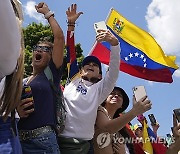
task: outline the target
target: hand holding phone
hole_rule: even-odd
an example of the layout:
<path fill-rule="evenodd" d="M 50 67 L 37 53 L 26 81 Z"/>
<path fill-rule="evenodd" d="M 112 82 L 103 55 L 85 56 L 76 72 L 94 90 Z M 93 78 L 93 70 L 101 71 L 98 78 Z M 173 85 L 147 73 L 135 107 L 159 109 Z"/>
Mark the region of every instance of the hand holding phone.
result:
<path fill-rule="evenodd" d="M 96 34 L 99 34 L 98 30 L 108 30 L 105 22 L 103 21 L 99 21 L 101 22 L 94 23 L 94 27 Z"/>
<path fill-rule="evenodd" d="M 137 102 L 144 97 L 147 96 L 146 91 L 144 86 L 137 86 L 133 87 L 133 93 Z M 145 99 L 148 100 L 148 98 Z"/>
<path fill-rule="evenodd" d="M 156 125 L 157 123 L 157 122 L 154 115 L 153 114 L 149 114 L 148 116 L 152 125 Z"/>
<path fill-rule="evenodd" d="M 33 102 L 33 97 L 31 87 L 26 85 L 23 87 L 21 98 L 21 100 L 28 98 L 32 98 L 31 99 Z M 25 108 L 23 109 L 27 111 L 28 110 L 30 110 L 34 108 L 34 104 L 32 104 L 32 105 Z M 30 102 L 25 102 L 28 103 Z M 25 104 L 25 103 L 24 102 L 24 104 Z"/>

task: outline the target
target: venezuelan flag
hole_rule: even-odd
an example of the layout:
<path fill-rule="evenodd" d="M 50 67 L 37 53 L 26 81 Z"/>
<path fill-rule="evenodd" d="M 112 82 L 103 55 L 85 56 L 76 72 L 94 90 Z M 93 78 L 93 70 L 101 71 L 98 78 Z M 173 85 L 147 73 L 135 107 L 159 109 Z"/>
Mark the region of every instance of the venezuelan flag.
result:
<path fill-rule="evenodd" d="M 148 136 L 151 138 L 151 142 L 153 149 L 154 153 L 157 154 L 166 154 L 167 148 L 162 142 L 162 139 L 158 138 L 154 133 L 150 127 L 147 127 Z M 163 142 L 166 142 L 166 138 L 165 141 Z"/>
<path fill-rule="evenodd" d="M 148 127 L 145 120 L 144 119 L 143 132 L 143 147 L 144 151 L 148 153 L 149 154 L 153 154 L 153 148 L 151 143 L 150 140 L 148 133 L 147 128 Z"/>
<path fill-rule="evenodd" d="M 66 48 L 67 52 L 66 59 L 67 63 L 68 75 L 68 81 L 70 81 L 76 78 L 79 74 L 79 68 L 77 62 L 75 48 L 74 33 L 74 31 L 67 31 L 67 43 Z"/>
<path fill-rule="evenodd" d="M 174 72 L 179 67 L 175 63 L 176 56 L 169 56 L 165 55 L 161 48 L 155 40 L 150 34 L 136 26 L 126 19 L 115 10 L 111 9 L 110 13 L 106 21 L 107 26 L 110 31 L 117 37 L 120 43 L 121 47 L 121 57 L 120 70 L 133 76 L 152 81 L 161 82 L 165 82 L 169 83 L 173 82 L 172 76 Z M 108 65 L 110 57 L 110 44 L 106 42 L 100 43 L 96 42 L 93 47 L 91 51 L 91 55 L 93 55 L 99 58 L 101 62 Z"/>
<path fill-rule="evenodd" d="M 145 154 L 145 152 L 144 152 L 142 147 L 141 147 L 140 143 L 139 143 L 135 141 L 136 139 L 136 137 L 133 131 L 132 130 L 130 125 L 128 124 L 126 124 L 125 128 L 126 126 L 126 130 L 129 135 L 133 141 L 133 145 L 134 151 L 135 154 Z"/>

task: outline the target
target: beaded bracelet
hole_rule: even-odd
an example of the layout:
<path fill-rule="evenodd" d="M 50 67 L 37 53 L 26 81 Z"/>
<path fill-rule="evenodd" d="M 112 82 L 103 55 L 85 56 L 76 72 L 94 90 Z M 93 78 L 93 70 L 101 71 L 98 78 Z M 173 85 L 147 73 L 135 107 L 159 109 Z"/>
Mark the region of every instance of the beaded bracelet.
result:
<path fill-rule="evenodd" d="M 75 27 L 76 23 L 66 20 L 67 24 L 67 26 L 70 26 Z"/>

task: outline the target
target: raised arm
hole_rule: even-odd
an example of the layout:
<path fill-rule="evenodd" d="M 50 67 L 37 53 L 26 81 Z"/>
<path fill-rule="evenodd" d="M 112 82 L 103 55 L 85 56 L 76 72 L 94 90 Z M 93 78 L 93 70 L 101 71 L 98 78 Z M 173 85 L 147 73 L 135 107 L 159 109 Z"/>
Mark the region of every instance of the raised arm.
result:
<path fill-rule="evenodd" d="M 47 5 L 43 2 L 42 2 L 35 6 L 35 7 L 37 11 L 38 12 L 44 14 L 45 17 L 48 21 L 52 30 L 54 38 L 54 45 L 52 53 L 52 57 L 53 61 L 56 66 L 56 68 L 59 68 L 62 64 L 63 63 L 64 51 L 65 41 L 63 32 L 61 28 L 54 17 L 54 13 L 50 11 Z"/>
<path fill-rule="evenodd" d="M 96 40 L 99 42 L 105 41 L 110 43 L 110 50 L 111 48 L 110 57 L 110 61 L 109 68 L 104 78 L 96 84 L 102 84 L 98 87 L 100 87 L 100 93 L 101 99 L 100 97 L 99 103 L 102 103 L 112 91 L 114 87 L 117 80 L 119 74 L 120 58 L 120 45 L 118 39 L 108 30 L 109 31 L 102 30 L 98 30 L 99 34 L 96 36 Z M 101 52 L 100 50 L 99 52 Z"/>
<path fill-rule="evenodd" d="M 67 34 L 67 46 L 69 50 L 70 54 L 76 55 L 75 50 L 74 32 L 75 28 L 75 23 L 77 19 L 78 19 L 81 14 L 83 14 L 82 12 L 78 12 L 77 14 L 77 6 L 76 4 L 72 4 L 71 7 L 68 8 L 66 12 L 67 18 L 67 27 L 68 25 Z M 75 56 L 72 56 L 69 58 L 73 57 Z"/>
<path fill-rule="evenodd" d="M 178 154 L 178 153 L 180 150 L 180 123 L 178 123 L 176 118 L 174 114 L 173 116 L 173 134 L 175 141 L 175 142 L 171 144 L 166 152 L 166 154 Z"/>
<path fill-rule="evenodd" d="M 67 50 L 68 54 L 67 52 L 67 58 L 70 58 L 66 60 L 68 61 L 66 62 L 70 63 L 70 62 L 74 61 L 74 65 L 73 69 L 76 70 L 76 74 L 79 70 L 79 68 L 76 59 L 75 61 L 76 57 L 75 44 L 74 33 L 76 20 L 78 19 L 81 14 L 83 14 L 82 12 L 78 12 L 77 14 L 77 6 L 76 4 L 72 4 L 71 7 L 68 8 L 66 12 L 67 18 L 67 27 L 68 25 L 66 41 Z M 70 67 L 68 67 L 68 76 L 70 80 L 71 80 L 74 74 L 71 74 Z"/>
<path fill-rule="evenodd" d="M 68 31 L 74 31 L 75 27 L 76 21 L 79 17 L 82 13 L 83 15 L 83 12 L 78 12 L 77 14 L 77 5 L 76 4 L 72 4 L 71 7 L 70 6 L 66 12 L 67 17 L 67 21 Z"/>
<path fill-rule="evenodd" d="M 144 100 L 147 98 L 145 97 L 139 100 L 141 101 L 137 102 L 136 102 L 134 98 L 133 99 L 134 105 L 132 109 L 126 113 L 121 115 L 120 117 L 110 120 L 106 118 L 104 118 L 105 114 L 103 112 L 99 111 L 98 112 L 97 118 L 96 120 L 96 124 L 98 127 L 107 131 L 110 133 L 114 133 L 122 129 L 124 126 L 138 115 L 143 113 L 151 109 L 151 105 L 152 105 L 149 100 Z"/>
<path fill-rule="evenodd" d="M 0 79 L 1 79 L 5 76 L 11 74 L 14 70 L 16 66 L 18 57 L 19 57 L 20 53 L 20 48 L 21 42 L 20 44 L 21 37 L 20 32 L 13 8 L 10 2 L 10 0 L 0 0 Z"/>

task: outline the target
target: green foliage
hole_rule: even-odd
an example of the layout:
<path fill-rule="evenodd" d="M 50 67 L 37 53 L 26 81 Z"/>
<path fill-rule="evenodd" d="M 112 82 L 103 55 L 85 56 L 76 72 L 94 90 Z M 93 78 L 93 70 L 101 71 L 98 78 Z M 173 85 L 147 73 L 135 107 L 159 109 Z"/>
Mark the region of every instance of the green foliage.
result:
<path fill-rule="evenodd" d="M 48 38 L 52 43 L 53 41 L 53 35 L 51 29 L 49 25 L 43 25 L 42 23 L 38 24 L 34 22 L 33 23 L 28 25 L 27 27 L 23 28 L 23 31 L 25 43 L 25 72 L 24 77 L 27 77 L 31 75 L 32 73 L 32 64 L 31 66 L 32 60 L 32 50 L 34 45 L 35 45 L 44 38 Z M 84 58 L 83 53 L 82 55 L 83 51 L 81 48 L 81 45 L 79 44 L 77 44 L 75 49 L 76 49 L 77 58 L 78 64 L 82 64 L 81 63 Z M 66 82 L 67 76 L 67 71 L 66 62 L 65 57 L 66 59 L 66 50 L 64 50 L 65 55 L 64 62 L 64 70 L 62 80 L 61 82 L 63 86 Z"/>
<path fill-rule="evenodd" d="M 24 38 L 25 42 L 25 48 L 28 45 L 32 51 L 33 46 L 37 44 L 39 40 L 40 41 L 42 38 L 46 37 L 49 37 L 52 42 L 53 38 L 53 35 L 49 25 L 43 25 L 42 23 L 38 24 L 34 22 L 33 23 L 28 25 L 27 27 L 23 29 Z"/>

